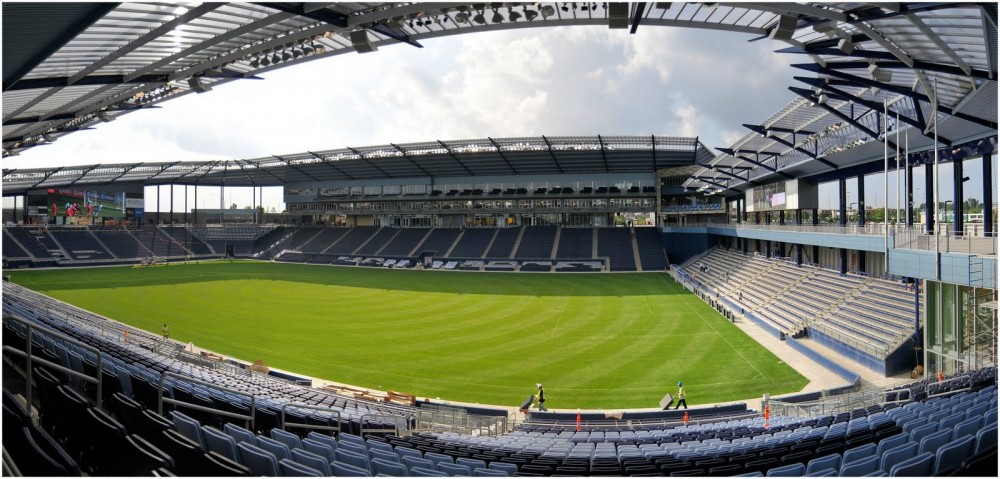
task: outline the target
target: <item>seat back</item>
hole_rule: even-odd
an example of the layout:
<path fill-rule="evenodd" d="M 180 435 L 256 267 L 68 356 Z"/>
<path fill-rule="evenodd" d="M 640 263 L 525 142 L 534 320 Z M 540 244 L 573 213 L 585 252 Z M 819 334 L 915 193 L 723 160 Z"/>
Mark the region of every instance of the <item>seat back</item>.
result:
<path fill-rule="evenodd" d="M 452 476 L 471 476 L 472 472 L 468 466 L 461 465 L 443 462 L 436 463 L 437 470 L 444 472 Z"/>
<path fill-rule="evenodd" d="M 488 468 L 477 468 L 473 470 L 473 476 L 480 477 L 493 476 L 500 477 L 504 477 L 508 476 L 508 473 L 504 471 L 487 469 Z"/>
<path fill-rule="evenodd" d="M 433 462 L 436 466 L 441 463 L 445 463 L 450 464 L 454 462 L 454 458 L 451 456 L 443 454 L 431 452 L 424 453 L 424 458 L 429 460 Z"/>
<path fill-rule="evenodd" d="M 366 456 L 347 450 L 347 448 L 341 447 L 335 451 L 336 460 L 339 462 L 346 463 L 365 470 L 371 473 L 371 468 L 369 460 Z"/>
<path fill-rule="evenodd" d="M 486 462 L 480 459 L 477 459 L 462 457 L 455 458 L 455 463 L 458 464 L 467 466 L 475 472 L 475 469 L 480 468 L 486 469 L 487 467 Z"/>
<path fill-rule="evenodd" d="M 896 464 L 889 470 L 889 475 L 895 477 L 903 476 L 908 477 L 923 477 L 930 476 L 933 468 L 934 458 L 933 454 L 926 452 L 913 457 L 911 457 Z"/>
<path fill-rule="evenodd" d="M 325 477 L 319 470 L 300 464 L 289 459 L 281 459 L 278 464 L 281 475 L 287 477 Z"/>
<path fill-rule="evenodd" d="M 396 463 L 401 463 L 399 456 L 395 452 L 378 449 L 369 449 L 369 458 L 373 460 L 377 458 L 386 461 Z"/>
<path fill-rule="evenodd" d="M 877 446 L 872 443 L 866 444 L 849 449 L 844 452 L 842 462 L 846 464 L 861 458 L 877 454 Z"/>
<path fill-rule="evenodd" d="M 841 476 L 851 476 L 853 477 L 862 476 L 879 470 L 879 457 L 872 455 L 854 461 L 850 463 L 843 463 L 838 474 Z"/>
<path fill-rule="evenodd" d="M 274 454 L 261 448 L 245 443 L 239 443 L 237 446 L 240 458 L 240 462 L 250 470 L 253 475 L 258 476 L 278 476 L 278 461 Z"/>
<path fill-rule="evenodd" d="M 334 476 L 341 477 L 370 477 L 371 473 L 367 470 L 356 466 L 338 461 L 331 462 L 331 469 Z"/>
<path fill-rule="evenodd" d="M 960 468 L 963 461 L 972 455 L 975 441 L 975 437 L 970 435 L 965 435 L 938 448 L 936 455 L 933 475 L 937 476 L 949 468 Z"/>
<path fill-rule="evenodd" d="M 835 470 L 839 469 L 841 461 L 841 454 L 830 454 L 825 456 L 816 458 L 810 461 L 809 462 L 806 469 L 805 474 L 816 472 L 831 468 Z"/>
<path fill-rule="evenodd" d="M 232 437 L 227 434 L 209 426 L 203 426 L 202 431 L 205 441 L 207 451 L 211 452 L 215 452 L 231 460 L 238 461 L 238 457 L 236 449 L 236 442 Z"/>
<path fill-rule="evenodd" d="M 315 441 L 328 445 L 331 449 L 336 450 L 338 446 L 336 439 L 329 435 L 323 434 L 316 431 L 310 431 L 305 438 Z"/>
<path fill-rule="evenodd" d="M 290 449 L 301 448 L 301 440 L 297 435 L 280 429 L 275 428 L 270 430 L 270 437 L 275 440 L 283 443 Z"/>
<path fill-rule="evenodd" d="M 501 470 L 507 472 L 511 475 L 518 473 L 518 468 L 516 464 L 497 461 L 489 463 L 488 468 L 495 470 Z"/>
<path fill-rule="evenodd" d="M 444 472 L 438 471 L 433 469 L 429 469 L 420 467 L 417 467 L 410 470 L 410 475 L 416 477 L 445 477 L 449 475 Z"/>
<path fill-rule="evenodd" d="M 205 441 L 201 429 L 201 424 L 192 418 L 176 410 L 169 413 L 173 421 L 174 429 L 189 439 L 197 443 L 204 453 L 206 450 Z"/>
<path fill-rule="evenodd" d="M 949 427 L 948 429 L 940 430 L 923 438 L 920 442 L 918 453 L 928 452 L 934 455 L 939 448 L 950 441 L 952 437 L 952 431 Z"/>
<path fill-rule="evenodd" d="M 324 456 L 310 452 L 307 450 L 297 448 L 291 450 L 291 459 L 299 463 L 319 471 L 325 476 L 331 476 L 330 464 L 331 460 L 327 460 Z"/>
<path fill-rule="evenodd" d="M 897 447 L 909 441 L 909 435 L 901 432 L 901 433 L 885 438 L 878 443 L 876 455 L 881 456 L 886 451 L 895 447 Z"/>
<path fill-rule="evenodd" d="M 409 471 L 406 466 L 397 462 L 392 462 L 377 458 L 371 459 L 372 472 L 376 474 L 383 474 L 395 477 L 404 477 L 409 475 Z"/>
<path fill-rule="evenodd" d="M 433 462 L 427 459 L 420 458 L 409 456 L 402 456 L 402 462 L 407 468 L 411 470 L 418 467 L 427 469 L 436 470 Z"/>
<path fill-rule="evenodd" d="M 805 466 L 800 463 L 796 463 L 778 467 L 768 470 L 766 476 L 771 477 L 799 477 L 803 475 L 805 471 Z"/>
<path fill-rule="evenodd" d="M 269 452 L 275 456 L 277 460 L 290 458 L 290 448 L 283 443 L 265 436 L 256 436 L 256 446 L 264 450 Z"/>
<path fill-rule="evenodd" d="M 904 444 L 888 450 L 880 458 L 879 468 L 883 471 L 889 471 L 892 467 L 901 462 L 916 455 L 920 446 L 913 442 L 908 442 Z"/>
<path fill-rule="evenodd" d="M 334 449 L 329 446 L 329 444 L 323 443 L 308 438 L 302 440 L 303 449 L 309 452 L 326 458 L 327 462 L 333 462 L 336 458 L 334 453 Z"/>
<path fill-rule="evenodd" d="M 983 453 L 989 449 L 996 448 L 997 446 L 997 423 L 993 422 L 992 424 L 982 429 L 977 433 L 976 438 L 975 454 L 978 455 Z"/>
<path fill-rule="evenodd" d="M 237 425 L 230 423 L 225 423 L 224 427 L 224 431 L 232 437 L 237 443 L 242 442 L 246 442 L 252 445 L 256 445 L 256 436 L 250 431 Z"/>
<path fill-rule="evenodd" d="M 401 458 L 410 457 L 421 459 L 423 459 L 423 453 L 419 450 L 403 446 L 396 446 L 394 450 Z"/>

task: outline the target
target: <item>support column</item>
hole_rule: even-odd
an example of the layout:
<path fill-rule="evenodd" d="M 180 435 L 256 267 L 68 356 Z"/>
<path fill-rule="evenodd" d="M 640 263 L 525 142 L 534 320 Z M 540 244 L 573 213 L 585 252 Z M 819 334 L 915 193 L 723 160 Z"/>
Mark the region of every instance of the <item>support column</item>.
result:
<path fill-rule="evenodd" d="M 866 209 L 865 204 L 865 187 L 864 174 L 857 176 L 858 196 L 858 226 L 864 227 L 866 221 L 865 216 Z"/>
<path fill-rule="evenodd" d="M 779 225 L 784 225 L 785 223 L 785 211 L 783 210 L 781 211 L 779 211 Z"/>
<path fill-rule="evenodd" d="M 769 211 L 765 211 L 767 212 L 763 212 L 764 218 L 764 222 L 767 226 L 771 224 L 771 212 Z"/>
<path fill-rule="evenodd" d="M 994 236 L 993 232 L 994 226 L 992 211 L 993 198 L 992 191 L 993 184 L 992 157 L 991 153 L 983 155 L 983 163 L 982 167 L 983 173 L 983 189 L 984 229 L 986 237 L 990 237 Z"/>
<path fill-rule="evenodd" d="M 223 219 L 224 209 L 225 209 L 224 202 L 224 185 L 220 185 L 220 202 L 219 221 L 220 225 L 224 223 Z"/>
<path fill-rule="evenodd" d="M 862 250 L 858 250 L 858 257 L 857 255 L 858 260 L 857 269 L 858 273 L 867 273 L 866 262 L 866 252 Z"/>
<path fill-rule="evenodd" d="M 189 217 L 188 199 L 189 195 L 188 190 L 188 185 L 185 184 L 184 187 L 185 191 L 184 204 L 184 224 L 190 224 Z"/>
<path fill-rule="evenodd" d="M 797 209 L 796 211 L 795 209 L 795 219 L 796 225 L 801 225 L 802 223 L 802 211 L 801 209 Z"/>
<path fill-rule="evenodd" d="M 174 186 L 175 186 L 172 182 L 170 185 L 170 199 L 169 220 L 169 224 L 173 224 L 174 214 Z"/>
<path fill-rule="evenodd" d="M 160 185 L 157 185 L 156 188 L 156 196 L 157 194 L 156 203 L 157 214 L 156 219 L 156 224 L 160 224 L 160 210 L 161 212 L 160 203 Z"/>
<path fill-rule="evenodd" d="M 812 249 L 812 258 L 814 263 L 816 264 L 820 264 L 819 261 L 819 246 L 813 244 Z"/>
<path fill-rule="evenodd" d="M 199 206 L 197 193 L 198 191 L 197 187 L 198 189 L 197 183 L 194 187 L 194 220 L 193 224 L 197 222 L 197 218 L 198 204 Z"/>
<path fill-rule="evenodd" d="M 812 223 L 814 226 L 819 224 L 818 212 L 818 208 L 813 208 L 812 211 Z"/>
<path fill-rule="evenodd" d="M 847 213 L 846 190 L 846 178 L 838 178 L 839 198 L 839 223 L 841 227 L 846 226 L 847 222 Z"/>
<path fill-rule="evenodd" d="M 906 227 L 912 227 L 914 223 L 913 204 L 913 166 L 908 164 L 907 163 L 905 170 L 905 203 L 906 207 L 905 220 Z"/>
<path fill-rule="evenodd" d="M 934 167 L 933 163 L 927 163 L 924 165 L 925 171 L 925 186 L 924 184 L 925 197 L 924 201 L 925 207 L 925 232 L 928 234 L 933 234 L 935 222 L 934 213 L 936 210 L 936 205 L 933 204 L 934 200 L 933 191 L 934 193 Z"/>
<path fill-rule="evenodd" d="M 839 249 L 840 255 L 840 261 L 839 270 L 840 274 L 846 274 L 848 269 L 848 257 L 846 249 Z"/>
<path fill-rule="evenodd" d="M 796 264 L 797 266 L 801 266 L 802 262 L 803 246 L 801 243 L 799 243 L 795 245 L 796 255 Z"/>
<path fill-rule="evenodd" d="M 964 225 L 963 216 L 964 210 L 963 199 L 964 195 L 963 180 L 964 174 L 963 161 L 959 159 L 953 162 L 953 197 L 953 214 L 954 236 L 961 237 L 964 233 Z"/>

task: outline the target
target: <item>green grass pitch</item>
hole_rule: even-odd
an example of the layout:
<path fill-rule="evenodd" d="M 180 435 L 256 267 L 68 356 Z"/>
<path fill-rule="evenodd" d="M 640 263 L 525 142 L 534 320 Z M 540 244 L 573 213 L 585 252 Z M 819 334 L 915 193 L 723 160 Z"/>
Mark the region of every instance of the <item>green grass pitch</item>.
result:
<path fill-rule="evenodd" d="M 801 390 L 807 380 L 665 274 L 525 274 L 391 270 L 237 261 L 148 267 L 123 267 L 9 272 L 15 282 L 86 309 L 155 333 L 168 322 L 172 338 L 245 360 L 262 359 L 272 367 L 358 386 L 401 391 L 423 396 L 485 404 L 516 405 L 534 390 L 535 382 L 544 383 L 549 408 L 654 408 L 665 393 L 676 394 L 676 381 L 683 380 L 690 404 L 732 401 Z"/>

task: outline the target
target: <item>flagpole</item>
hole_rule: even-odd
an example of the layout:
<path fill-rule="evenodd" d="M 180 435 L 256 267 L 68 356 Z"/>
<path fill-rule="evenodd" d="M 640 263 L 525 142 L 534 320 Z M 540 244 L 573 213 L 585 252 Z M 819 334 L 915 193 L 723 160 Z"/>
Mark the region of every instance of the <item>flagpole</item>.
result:
<path fill-rule="evenodd" d="M 935 76 L 934 87 L 934 106 L 933 110 L 934 128 L 933 135 L 934 143 L 934 201 L 933 210 L 934 214 L 935 250 L 935 279 L 940 281 L 940 217 L 938 209 L 939 207 L 939 184 L 940 180 L 939 167 L 938 122 L 937 114 L 938 102 L 937 95 L 938 91 L 937 80 Z"/>
<path fill-rule="evenodd" d="M 884 210 L 883 220 L 884 238 L 884 274 L 888 274 L 888 100 L 884 99 L 883 133 L 884 141 L 884 173 L 883 177 L 884 183 L 883 188 Z"/>

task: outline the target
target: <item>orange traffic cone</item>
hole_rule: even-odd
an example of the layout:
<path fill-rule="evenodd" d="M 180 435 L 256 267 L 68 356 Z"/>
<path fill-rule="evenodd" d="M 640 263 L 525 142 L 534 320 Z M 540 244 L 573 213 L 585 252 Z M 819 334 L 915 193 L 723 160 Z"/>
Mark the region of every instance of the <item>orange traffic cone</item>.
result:
<path fill-rule="evenodd" d="M 944 377 L 943 375 L 943 371 L 939 370 L 938 375 L 938 380 L 939 382 L 943 381 Z"/>
<path fill-rule="evenodd" d="M 581 414 L 579 408 L 578 411 L 576 418 L 576 432 L 580 432 L 581 430 Z"/>
<path fill-rule="evenodd" d="M 685 412 L 683 416 L 683 421 L 686 425 L 689 421 L 689 415 L 687 410 L 685 410 Z"/>
<path fill-rule="evenodd" d="M 764 427 L 765 429 L 769 428 L 769 424 L 770 412 L 769 405 L 766 405 L 764 411 L 764 416 L 765 420 Z"/>

